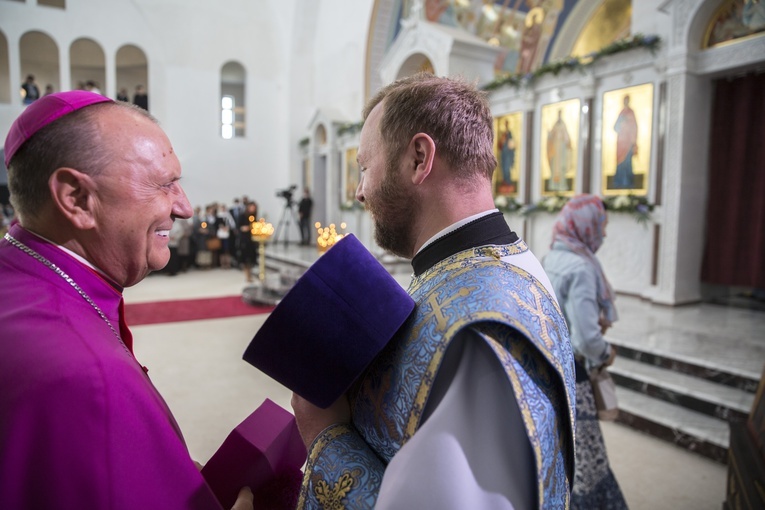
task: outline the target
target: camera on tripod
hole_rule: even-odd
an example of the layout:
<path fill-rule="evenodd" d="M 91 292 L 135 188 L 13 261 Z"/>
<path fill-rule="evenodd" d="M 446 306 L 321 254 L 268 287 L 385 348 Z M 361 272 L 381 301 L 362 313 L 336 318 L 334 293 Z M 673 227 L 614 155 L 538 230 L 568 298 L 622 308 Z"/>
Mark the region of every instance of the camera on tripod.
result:
<path fill-rule="evenodd" d="M 292 185 L 285 189 L 276 191 L 276 196 L 285 199 L 284 208 L 273 238 L 274 243 L 278 242 L 279 237 L 282 232 L 285 232 L 284 245 L 287 246 L 288 242 L 290 220 L 292 220 L 296 226 L 299 225 L 298 220 L 295 215 L 293 196 L 294 193 L 297 188 L 297 185 Z"/>
<path fill-rule="evenodd" d="M 292 202 L 293 195 L 296 189 L 297 189 L 297 185 L 291 185 L 289 188 L 281 190 L 277 190 L 276 195 L 278 197 L 284 198 L 290 205 Z"/>

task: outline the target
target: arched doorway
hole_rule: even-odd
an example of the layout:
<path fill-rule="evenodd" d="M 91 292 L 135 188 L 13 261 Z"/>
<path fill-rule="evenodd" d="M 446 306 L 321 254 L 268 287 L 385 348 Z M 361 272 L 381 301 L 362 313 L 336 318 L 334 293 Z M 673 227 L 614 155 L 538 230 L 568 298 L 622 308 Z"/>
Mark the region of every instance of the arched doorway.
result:
<path fill-rule="evenodd" d="M 22 79 L 32 75 L 42 95 L 47 85 L 51 85 L 54 91 L 60 90 L 59 54 L 57 45 L 52 38 L 43 32 L 35 31 L 29 31 L 22 36 L 20 42 L 20 67 Z"/>
<path fill-rule="evenodd" d="M 419 72 L 427 72 L 432 74 L 436 74 L 434 66 L 430 59 L 422 53 L 415 53 L 406 59 L 399 70 L 397 77 L 397 79 L 413 75 Z"/>
<path fill-rule="evenodd" d="M 106 90 L 105 55 L 103 50 L 99 44 L 91 39 L 85 38 L 81 38 L 74 41 L 70 47 L 70 74 L 71 80 L 70 85 L 71 89 L 83 89 L 90 90 L 107 95 Z"/>
<path fill-rule="evenodd" d="M 116 86 L 114 91 L 108 91 L 115 93 L 115 98 L 120 91 L 127 97 L 131 98 L 137 87 L 147 87 L 149 82 L 147 58 L 143 50 L 133 45 L 125 45 L 120 47 L 116 54 Z"/>

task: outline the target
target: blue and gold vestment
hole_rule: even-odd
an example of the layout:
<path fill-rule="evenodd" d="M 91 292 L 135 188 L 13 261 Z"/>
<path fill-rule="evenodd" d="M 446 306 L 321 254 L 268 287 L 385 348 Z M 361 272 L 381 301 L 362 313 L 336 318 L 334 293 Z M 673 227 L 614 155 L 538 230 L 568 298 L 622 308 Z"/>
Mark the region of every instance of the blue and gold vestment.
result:
<path fill-rule="evenodd" d="M 574 452 L 574 364 L 565 321 L 555 300 L 540 282 L 529 273 L 500 259 L 529 249 L 522 240 L 510 245 L 472 248 L 448 257 L 414 279 L 408 291 L 418 304 L 415 313 L 351 391 L 352 425 L 336 425 L 325 430 L 311 445 L 298 508 L 350 509 L 374 507 L 386 465 L 422 424 L 428 398 L 447 349 L 459 331 L 469 327 L 487 343 L 503 366 L 518 403 L 535 460 L 539 508 L 567 508 L 573 472 Z"/>

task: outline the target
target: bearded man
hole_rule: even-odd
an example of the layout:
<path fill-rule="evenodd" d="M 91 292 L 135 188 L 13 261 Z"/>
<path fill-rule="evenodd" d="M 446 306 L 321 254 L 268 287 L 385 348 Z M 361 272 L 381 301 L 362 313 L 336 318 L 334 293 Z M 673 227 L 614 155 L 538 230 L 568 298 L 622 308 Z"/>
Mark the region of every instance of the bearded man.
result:
<path fill-rule="evenodd" d="M 377 244 L 395 254 L 412 259 L 414 275 L 408 291 L 417 304 L 414 314 L 348 393 L 327 409 L 321 409 L 293 394 L 293 406 L 302 436 L 309 450 L 299 508 L 437 508 L 441 509 L 488 508 L 494 509 L 567 508 L 573 472 L 574 364 L 567 328 L 549 281 L 537 259 L 510 228 L 494 205 L 491 184 L 496 161 L 493 151 L 492 117 L 484 94 L 462 81 L 422 74 L 397 81 L 383 89 L 366 105 L 358 155 L 361 177 L 356 196 L 370 212 L 375 225 Z"/>

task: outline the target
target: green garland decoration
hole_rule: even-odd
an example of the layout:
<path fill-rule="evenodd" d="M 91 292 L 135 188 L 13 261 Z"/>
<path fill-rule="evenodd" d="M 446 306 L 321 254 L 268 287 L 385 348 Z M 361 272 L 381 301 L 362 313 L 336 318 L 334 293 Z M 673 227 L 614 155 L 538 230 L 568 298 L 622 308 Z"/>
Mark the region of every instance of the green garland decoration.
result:
<path fill-rule="evenodd" d="M 503 195 L 499 195 L 494 198 L 494 203 L 497 208 L 504 213 L 515 213 L 521 210 L 523 206 L 513 197 Z"/>
<path fill-rule="evenodd" d="M 649 202 L 645 196 L 637 196 L 629 194 L 625 195 L 608 196 L 602 199 L 609 213 L 623 213 L 632 215 L 638 223 L 644 225 L 651 220 L 651 213 L 654 209 L 655 205 Z M 540 212 L 555 213 L 560 211 L 565 205 L 569 201 L 569 197 L 557 194 L 546 197 L 535 203 L 520 207 L 520 214 L 527 217 Z"/>
<path fill-rule="evenodd" d="M 340 202 L 340 210 L 345 211 L 363 210 L 365 209 L 364 205 L 356 200 Z"/>
<path fill-rule="evenodd" d="M 563 208 L 570 198 L 559 194 L 555 194 L 544 198 L 537 202 L 522 207 L 520 212 L 524 216 L 529 216 L 538 212 L 557 213 Z"/>
<path fill-rule="evenodd" d="M 517 88 L 530 86 L 534 81 L 547 74 L 557 75 L 564 71 L 571 71 L 576 70 L 583 72 L 587 67 L 591 66 L 604 57 L 636 49 L 648 49 L 653 55 L 661 47 L 661 38 L 656 35 L 652 35 L 635 34 L 635 35 L 615 42 L 597 51 L 581 57 L 570 57 L 545 64 L 533 71 L 525 74 L 515 73 L 509 73 L 498 77 L 482 87 L 485 91 L 491 91 L 506 86 Z"/>
<path fill-rule="evenodd" d="M 651 220 L 651 213 L 654 209 L 655 205 L 649 202 L 645 196 L 637 196 L 629 194 L 625 195 L 610 196 L 602 198 L 609 212 L 625 213 L 630 214 L 634 217 L 637 222 L 644 225 Z"/>
<path fill-rule="evenodd" d="M 339 137 L 347 133 L 355 133 L 360 131 L 363 126 L 363 121 L 355 123 L 346 123 L 341 125 L 337 127 L 337 133 Z M 310 141 L 309 137 L 303 137 L 299 142 L 299 147 L 304 148 L 309 145 Z"/>
<path fill-rule="evenodd" d="M 340 125 L 337 129 L 338 136 L 341 136 L 347 133 L 355 133 L 361 130 L 363 126 L 363 121 L 355 123 L 348 123 Z"/>

